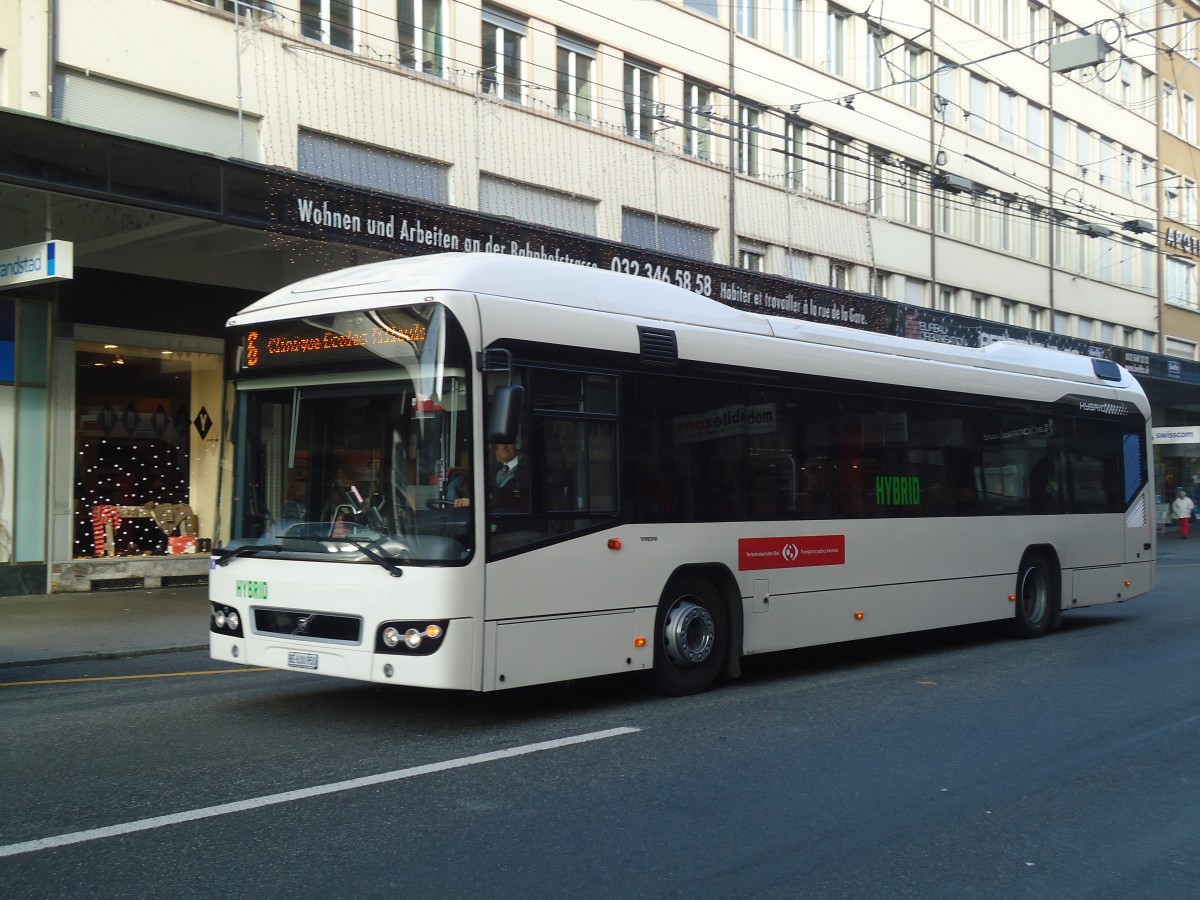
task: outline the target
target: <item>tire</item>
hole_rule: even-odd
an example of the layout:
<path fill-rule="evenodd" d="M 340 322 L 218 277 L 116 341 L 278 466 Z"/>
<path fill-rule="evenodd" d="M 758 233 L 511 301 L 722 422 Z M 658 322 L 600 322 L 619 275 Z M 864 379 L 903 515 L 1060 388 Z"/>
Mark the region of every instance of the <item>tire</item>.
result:
<path fill-rule="evenodd" d="M 703 692 L 713 684 L 723 667 L 729 642 L 728 615 L 720 594 L 710 580 L 694 574 L 684 574 L 672 580 L 663 593 L 656 616 L 653 682 L 658 692 L 671 696 L 683 696 Z"/>
<path fill-rule="evenodd" d="M 1028 638 L 1041 637 L 1050 631 L 1059 616 L 1060 603 L 1058 593 L 1059 578 L 1056 570 L 1044 555 L 1032 551 L 1024 558 L 1018 573 L 1016 588 L 1015 624 L 1018 635 Z"/>

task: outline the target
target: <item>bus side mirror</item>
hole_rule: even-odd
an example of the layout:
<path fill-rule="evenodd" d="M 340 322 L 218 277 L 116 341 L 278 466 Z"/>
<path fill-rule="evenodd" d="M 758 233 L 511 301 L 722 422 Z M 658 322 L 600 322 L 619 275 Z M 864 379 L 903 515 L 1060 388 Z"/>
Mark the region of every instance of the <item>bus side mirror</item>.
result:
<path fill-rule="evenodd" d="M 497 388 L 492 399 L 487 439 L 489 444 L 511 444 L 516 442 L 516 436 L 519 428 L 525 392 L 525 388 L 520 385 L 506 385 Z"/>

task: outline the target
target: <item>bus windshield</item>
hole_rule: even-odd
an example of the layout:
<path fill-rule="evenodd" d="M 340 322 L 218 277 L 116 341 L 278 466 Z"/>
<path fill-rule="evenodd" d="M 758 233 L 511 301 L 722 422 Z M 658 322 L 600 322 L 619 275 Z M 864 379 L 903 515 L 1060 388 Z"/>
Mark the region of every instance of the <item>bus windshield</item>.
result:
<path fill-rule="evenodd" d="M 400 564 L 451 565 L 469 560 L 474 547 L 470 494 L 471 424 L 469 349 L 461 328 L 444 306 L 429 303 L 410 307 L 316 317 L 244 327 L 236 335 L 242 362 L 236 436 L 238 447 L 231 540 L 222 553 L 222 565 L 242 556 L 275 555 L 378 564 L 398 575 Z M 340 374 L 335 378 L 320 378 L 333 355 Z M 363 370 L 347 379 L 346 368 Z M 272 375 L 269 387 L 260 380 Z"/>

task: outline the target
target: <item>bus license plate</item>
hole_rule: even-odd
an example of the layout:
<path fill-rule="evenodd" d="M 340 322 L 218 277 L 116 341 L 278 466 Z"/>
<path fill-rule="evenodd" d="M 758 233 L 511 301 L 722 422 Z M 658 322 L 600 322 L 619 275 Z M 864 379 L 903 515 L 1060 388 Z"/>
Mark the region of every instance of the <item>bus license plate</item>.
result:
<path fill-rule="evenodd" d="M 296 652 L 293 651 L 288 653 L 288 667 L 316 670 L 318 667 L 318 655 L 314 653 Z"/>

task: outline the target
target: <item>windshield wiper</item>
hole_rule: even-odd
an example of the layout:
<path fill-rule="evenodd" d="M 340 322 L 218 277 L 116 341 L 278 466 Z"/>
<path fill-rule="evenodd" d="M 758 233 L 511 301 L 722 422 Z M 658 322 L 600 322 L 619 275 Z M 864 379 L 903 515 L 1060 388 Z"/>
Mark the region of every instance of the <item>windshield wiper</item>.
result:
<path fill-rule="evenodd" d="M 277 545 L 246 545 L 229 551 L 223 551 L 221 558 L 217 560 L 216 565 L 221 566 L 225 566 L 234 559 L 238 557 L 256 555 L 260 552 L 284 552 L 284 547 Z"/>
<path fill-rule="evenodd" d="M 354 546 L 372 561 L 384 568 L 394 577 L 402 577 L 403 569 L 394 562 L 392 558 L 384 556 L 375 550 L 374 545 L 378 544 L 378 539 L 370 541 L 361 541 L 343 538 L 338 539 Z"/>

